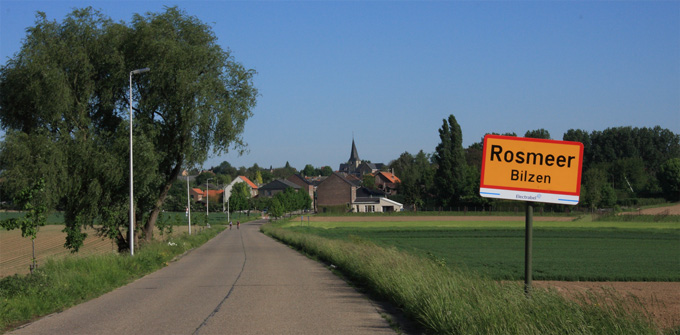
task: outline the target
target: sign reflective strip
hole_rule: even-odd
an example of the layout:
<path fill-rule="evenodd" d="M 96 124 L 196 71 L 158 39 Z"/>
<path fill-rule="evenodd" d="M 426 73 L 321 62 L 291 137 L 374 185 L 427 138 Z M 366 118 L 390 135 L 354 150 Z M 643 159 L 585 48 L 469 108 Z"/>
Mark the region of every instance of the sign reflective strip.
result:
<path fill-rule="evenodd" d="M 525 201 L 539 202 L 570 205 L 576 205 L 579 201 L 580 196 L 573 196 L 557 194 L 535 192 L 531 192 L 511 190 L 505 190 L 489 188 L 480 188 L 480 195 L 484 197 L 491 198 Z"/>

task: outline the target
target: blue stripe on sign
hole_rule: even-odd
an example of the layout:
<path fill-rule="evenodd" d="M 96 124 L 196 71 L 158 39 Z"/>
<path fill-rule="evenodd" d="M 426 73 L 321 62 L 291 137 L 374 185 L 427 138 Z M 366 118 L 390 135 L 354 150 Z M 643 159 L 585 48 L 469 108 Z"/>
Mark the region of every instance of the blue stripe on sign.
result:
<path fill-rule="evenodd" d="M 480 192 L 480 194 L 484 194 L 495 195 L 500 195 L 500 193 L 496 193 L 484 192 Z"/>
<path fill-rule="evenodd" d="M 566 199 L 560 199 L 558 198 L 559 201 L 563 201 L 574 202 L 578 202 L 578 200 Z"/>

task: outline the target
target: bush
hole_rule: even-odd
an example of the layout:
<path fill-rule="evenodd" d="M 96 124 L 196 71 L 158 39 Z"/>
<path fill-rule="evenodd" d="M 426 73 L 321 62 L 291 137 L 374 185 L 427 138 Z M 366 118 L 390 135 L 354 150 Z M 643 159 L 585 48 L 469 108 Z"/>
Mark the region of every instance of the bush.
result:
<path fill-rule="evenodd" d="M 346 205 L 335 205 L 333 206 L 330 205 L 326 206 L 320 206 L 318 207 L 318 211 L 319 213 L 332 214 L 343 214 L 348 212 L 347 207 Z"/>

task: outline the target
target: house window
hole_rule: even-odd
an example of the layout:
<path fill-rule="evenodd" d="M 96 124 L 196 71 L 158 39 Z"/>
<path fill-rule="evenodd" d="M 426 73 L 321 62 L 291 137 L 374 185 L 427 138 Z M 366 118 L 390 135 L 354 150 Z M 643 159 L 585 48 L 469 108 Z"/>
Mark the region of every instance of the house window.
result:
<path fill-rule="evenodd" d="M 366 208 L 366 212 L 374 212 L 375 210 L 375 206 L 371 205 L 366 205 L 365 208 Z"/>

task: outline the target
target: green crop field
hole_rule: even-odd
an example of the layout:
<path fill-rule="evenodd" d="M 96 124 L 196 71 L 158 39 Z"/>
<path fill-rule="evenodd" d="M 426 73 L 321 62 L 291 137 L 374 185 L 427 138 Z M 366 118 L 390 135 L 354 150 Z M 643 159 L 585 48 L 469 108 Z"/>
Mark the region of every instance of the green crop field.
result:
<path fill-rule="evenodd" d="M 533 234 L 533 278 L 537 280 L 602 281 L 680 281 L 680 222 L 535 222 Z M 456 268 L 468 268 L 493 279 L 504 280 L 522 280 L 524 271 L 524 222 L 429 222 L 425 221 L 409 222 L 319 222 L 303 223 L 292 221 L 286 225 L 289 229 L 337 239 L 364 239 L 383 246 L 393 246 L 406 251 L 432 258 Z"/>

